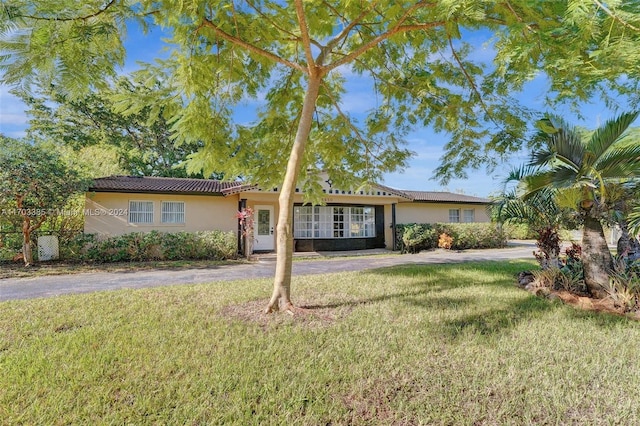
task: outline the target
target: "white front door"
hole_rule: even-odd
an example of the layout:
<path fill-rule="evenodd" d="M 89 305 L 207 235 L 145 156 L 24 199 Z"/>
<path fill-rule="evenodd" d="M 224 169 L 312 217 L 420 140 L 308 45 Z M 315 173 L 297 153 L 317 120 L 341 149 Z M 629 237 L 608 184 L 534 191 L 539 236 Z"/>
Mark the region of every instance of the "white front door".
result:
<path fill-rule="evenodd" d="M 255 230 L 254 235 L 255 239 L 253 247 L 254 251 L 271 251 L 275 249 L 274 238 L 274 207 L 272 206 L 256 205 L 254 209 L 255 219 Z"/>

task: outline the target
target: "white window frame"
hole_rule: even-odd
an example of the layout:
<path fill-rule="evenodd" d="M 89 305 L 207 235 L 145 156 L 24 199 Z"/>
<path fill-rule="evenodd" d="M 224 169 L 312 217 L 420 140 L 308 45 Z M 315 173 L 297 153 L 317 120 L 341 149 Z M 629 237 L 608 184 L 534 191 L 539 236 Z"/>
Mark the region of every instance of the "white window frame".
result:
<path fill-rule="evenodd" d="M 475 221 L 475 209 L 464 209 L 463 212 L 463 218 L 464 223 L 474 223 Z"/>
<path fill-rule="evenodd" d="M 460 223 L 460 209 L 449 209 L 449 223 Z"/>
<path fill-rule="evenodd" d="M 129 213 L 128 217 L 129 223 L 134 224 L 154 224 L 154 202 L 147 200 L 129 200 Z M 144 205 L 147 208 L 143 208 Z M 148 208 L 150 205 L 150 211 Z"/>
<path fill-rule="evenodd" d="M 294 206 L 294 237 L 302 239 L 334 239 L 357 238 L 376 238 L 375 215 L 375 208 L 371 206 L 347 206 L 339 205 L 337 206 Z"/>
<path fill-rule="evenodd" d="M 185 224 L 186 216 L 186 206 L 184 201 L 161 201 L 161 224 L 168 224 L 181 225 Z M 172 206 L 172 211 L 165 211 L 165 206 Z M 181 209 L 173 210 L 176 206 L 181 206 Z"/>
<path fill-rule="evenodd" d="M 297 238 L 311 238 L 313 234 L 313 208 L 310 206 L 295 206 L 294 211 L 295 233 Z"/>

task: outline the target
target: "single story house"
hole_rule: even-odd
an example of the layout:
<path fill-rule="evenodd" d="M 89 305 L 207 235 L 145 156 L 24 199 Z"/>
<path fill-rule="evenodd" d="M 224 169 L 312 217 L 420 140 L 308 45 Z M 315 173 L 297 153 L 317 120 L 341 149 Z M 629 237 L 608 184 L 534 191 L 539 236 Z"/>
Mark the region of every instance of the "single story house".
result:
<path fill-rule="evenodd" d="M 227 182 L 203 179 L 118 176 L 94 179 L 93 185 L 86 194 L 85 232 L 112 235 L 155 230 L 163 232 L 220 230 L 238 232 L 240 237 L 237 211 L 249 206 L 254 210 L 255 230 L 254 251 L 271 251 L 275 249 L 275 235 L 278 210 L 278 188 L 266 190 L 244 182 Z M 373 248 L 393 249 L 395 224 L 450 222 L 486 222 L 490 220 L 486 210 L 488 199 L 446 192 L 406 191 L 375 184 L 368 190 L 351 190 L 334 188 L 330 179 L 322 180 L 324 206 L 304 205 L 300 190 L 296 189 L 293 223 L 296 251 L 335 250 L 351 250 Z"/>

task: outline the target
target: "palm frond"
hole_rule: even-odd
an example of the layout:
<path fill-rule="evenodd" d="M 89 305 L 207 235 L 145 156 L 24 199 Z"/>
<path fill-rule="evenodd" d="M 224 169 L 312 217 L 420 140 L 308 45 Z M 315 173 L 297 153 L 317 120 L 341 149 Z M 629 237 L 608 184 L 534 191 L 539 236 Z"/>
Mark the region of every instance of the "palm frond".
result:
<path fill-rule="evenodd" d="M 617 117 L 608 121 L 594 132 L 587 144 L 587 149 L 594 154 L 595 158 L 597 159 L 606 154 L 610 147 L 617 143 L 628 128 L 636 119 L 639 115 L 640 111 L 634 111 L 632 112 L 624 113 Z"/>
<path fill-rule="evenodd" d="M 601 171 L 602 175 L 607 178 L 616 178 L 620 179 L 627 178 L 640 177 L 640 141 L 636 144 L 632 144 L 621 147 L 615 147 L 607 150 L 595 163 L 594 167 Z"/>
<path fill-rule="evenodd" d="M 522 196 L 525 200 L 532 197 L 536 192 L 543 190 L 546 188 L 551 188 L 553 185 L 553 171 L 544 171 L 523 177 L 522 181 L 524 188 L 524 193 Z"/>
<path fill-rule="evenodd" d="M 583 158 L 585 153 L 585 146 L 579 134 L 574 128 L 568 127 L 566 128 L 560 128 L 556 133 L 549 135 L 545 146 L 533 152 L 530 158 L 529 165 L 540 167 L 554 167 L 559 164 L 564 164 L 578 170 L 583 162 Z"/>
<path fill-rule="evenodd" d="M 627 217 L 627 221 L 630 233 L 633 235 L 637 235 L 640 234 L 640 206 L 636 206 L 633 210 Z"/>
<path fill-rule="evenodd" d="M 526 164 L 517 167 L 513 167 L 503 181 L 503 193 L 507 193 L 509 184 L 520 183 L 525 176 L 531 175 L 539 171 L 538 167 Z"/>

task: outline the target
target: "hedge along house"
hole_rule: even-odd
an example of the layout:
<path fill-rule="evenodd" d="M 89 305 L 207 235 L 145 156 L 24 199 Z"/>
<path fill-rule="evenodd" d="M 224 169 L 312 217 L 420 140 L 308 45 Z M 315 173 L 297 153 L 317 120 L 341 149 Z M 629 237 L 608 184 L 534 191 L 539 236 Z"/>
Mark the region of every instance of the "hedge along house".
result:
<path fill-rule="evenodd" d="M 214 230 L 238 232 L 239 246 L 242 242 L 236 212 L 248 206 L 254 210 L 254 251 L 274 251 L 275 245 L 276 219 L 278 215 L 278 188 L 267 190 L 241 182 L 225 182 L 203 179 L 113 176 L 96 179 L 86 195 L 85 233 L 114 235 L 155 230 L 161 232 L 192 232 Z M 444 192 L 403 191 L 380 185 L 373 185 L 367 190 L 346 190 L 333 187 L 331 180 L 322 178 L 322 186 L 324 195 L 320 206 L 304 205 L 299 188 L 294 201 L 294 237 L 296 251 L 323 251 L 380 248 L 394 249 L 395 224 L 449 222 L 489 222 L 485 207 L 491 202 L 486 199 Z"/>

